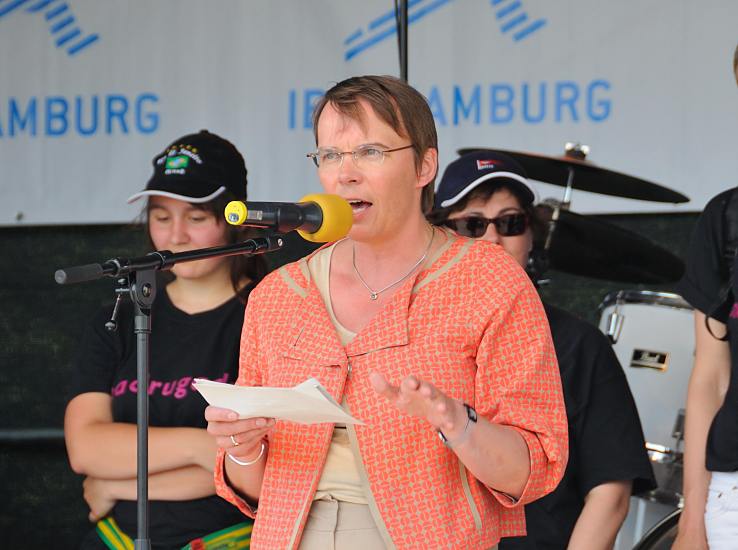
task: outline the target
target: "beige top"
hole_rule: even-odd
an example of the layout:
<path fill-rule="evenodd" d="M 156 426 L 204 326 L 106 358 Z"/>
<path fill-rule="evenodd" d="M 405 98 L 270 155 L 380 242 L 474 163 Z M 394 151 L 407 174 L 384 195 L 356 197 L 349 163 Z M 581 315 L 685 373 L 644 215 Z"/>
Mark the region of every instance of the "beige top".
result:
<path fill-rule="evenodd" d="M 359 504 L 368 504 L 367 499 L 362 487 L 361 479 L 354 455 L 351 449 L 349 438 L 345 425 L 337 424 L 334 429 L 333 436 L 322 475 L 319 481 L 314 500 L 328 500 L 332 499 Z M 345 347 L 357 334 L 343 327 L 336 318 L 331 304 L 329 283 L 330 265 L 335 244 L 320 251 L 313 256 L 308 263 L 308 268 L 326 306 L 330 319 L 334 326 L 339 337 L 341 344 Z"/>
<path fill-rule="evenodd" d="M 331 321 L 336 329 L 340 342 L 344 347 L 350 343 L 357 334 L 349 330 L 342 325 L 335 316 L 330 297 L 329 279 L 331 260 L 333 252 L 337 243 L 317 252 L 308 263 L 308 268 L 326 306 Z"/>

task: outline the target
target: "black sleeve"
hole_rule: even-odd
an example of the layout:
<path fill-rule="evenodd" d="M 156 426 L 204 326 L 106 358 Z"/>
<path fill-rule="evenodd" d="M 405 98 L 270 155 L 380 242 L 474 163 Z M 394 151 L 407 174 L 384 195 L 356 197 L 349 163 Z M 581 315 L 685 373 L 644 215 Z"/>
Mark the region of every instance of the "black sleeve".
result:
<path fill-rule="evenodd" d="M 119 314 L 117 331 L 111 332 L 105 328 L 105 324 L 110 318 L 113 305 L 101 308 L 85 327 L 78 349 L 74 364 L 74 369 L 71 398 L 83 393 L 94 392 L 110 393 L 112 386 L 117 365 L 121 362 L 125 353 L 125 346 L 121 336 L 131 330 L 128 326 L 129 316 L 128 307 L 124 304 Z"/>
<path fill-rule="evenodd" d="M 582 338 L 578 360 L 580 373 L 591 372 L 588 394 L 584 395 L 578 421 L 575 425 L 576 448 L 570 451 L 577 453 L 577 463 L 581 466 L 577 474 L 577 483 L 581 496 L 585 495 L 593 488 L 605 482 L 620 480 L 633 480 L 633 493 L 656 488 L 654 476 L 646 450 L 644 438 L 636 406 L 624 373 L 609 342 L 601 332 L 591 325 L 586 325 L 582 330 Z"/>
<path fill-rule="evenodd" d="M 724 323 L 727 322 L 729 304 L 721 303 L 721 290 L 728 277 L 728 268 L 723 257 L 724 241 L 724 210 L 734 190 L 729 190 L 716 196 L 707 204 L 694 229 L 688 251 L 685 274 L 677 286 L 677 292 L 696 309 Z"/>

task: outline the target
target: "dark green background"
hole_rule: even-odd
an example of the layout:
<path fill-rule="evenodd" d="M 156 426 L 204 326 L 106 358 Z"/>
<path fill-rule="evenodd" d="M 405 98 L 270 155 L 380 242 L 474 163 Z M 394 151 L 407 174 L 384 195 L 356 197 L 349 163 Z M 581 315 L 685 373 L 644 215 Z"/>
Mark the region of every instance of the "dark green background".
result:
<path fill-rule="evenodd" d="M 90 283 L 61 287 L 53 281 L 56 268 L 100 261 L 117 256 L 136 256 L 146 249 L 140 228 L 128 226 L 65 226 L 61 227 L 24 227 L 0 229 L 0 406 L 1 430 L 7 435 L 7 430 L 53 428 L 61 430 L 76 344 L 85 322 L 100 305 L 112 301 L 114 280 L 106 279 Z M 10 442 L 5 436 L 0 455 L 0 475 L 5 491 L 0 510 L 0 531 L 5 533 L 5 548 L 73 548 L 88 528 L 86 507 L 81 496 L 81 478 L 70 471 L 62 441 L 53 439 L 43 442 Z M 545 299 L 596 323 L 598 317 L 597 306 L 608 292 L 625 288 L 647 288 L 642 286 L 590 279 L 552 272 L 552 283 L 540 290 Z M 683 258 L 697 214 L 605 216 L 600 218 L 639 233 Z M 271 265 L 280 265 L 307 252 L 309 248 L 297 237 L 290 236 L 285 250 L 270 256 Z M 648 290 L 672 290 L 672 284 L 659 287 L 648 285 Z"/>

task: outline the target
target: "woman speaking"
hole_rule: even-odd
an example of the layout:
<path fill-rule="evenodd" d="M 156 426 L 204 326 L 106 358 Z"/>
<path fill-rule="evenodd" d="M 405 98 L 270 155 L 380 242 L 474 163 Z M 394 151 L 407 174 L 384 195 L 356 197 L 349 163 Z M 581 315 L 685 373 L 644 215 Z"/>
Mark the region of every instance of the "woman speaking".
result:
<path fill-rule="evenodd" d="M 349 236 L 269 275 L 251 294 L 243 326 L 238 384 L 253 386 L 293 386 L 313 376 L 364 426 L 301 425 L 264 418 L 237 419 L 236 412 L 208 406 L 208 428 L 220 449 L 215 470 L 217 492 L 255 520 L 252 548 L 455 548 L 478 549 L 494 547 L 500 537 L 525 533 L 523 505 L 553 490 L 563 473 L 567 456 L 566 419 L 557 367 L 546 318 L 536 291 L 521 268 L 498 246 L 461 237 L 429 225 L 423 214 L 432 206 L 437 163 L 437 138 L 432 114 L 422 94 L 393 77 L 354 77 L 335 85 L 315 108 L 314 127 L 317 149 L 311 154 L 324 190 L 344 197 L 353 207 L 354 222 Z"/>

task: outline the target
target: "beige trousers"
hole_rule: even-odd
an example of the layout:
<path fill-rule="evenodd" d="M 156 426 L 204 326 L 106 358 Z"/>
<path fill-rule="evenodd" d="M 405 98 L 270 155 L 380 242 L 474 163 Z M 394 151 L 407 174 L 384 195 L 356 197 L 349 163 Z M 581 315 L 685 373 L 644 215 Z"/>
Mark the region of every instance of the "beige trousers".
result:
<path fill-rule="evenodd" d="M 303 532 L 299 548 L 301 550 L 381 550 L 385 548 L 384 544 L 367 505 L 331 500 L 317 500 L 312 503 L 307 523 Z"/>
<path fill-rule="evenodd" d="M 312 503 L 307 522 L 300 543 L 299 550 L 381 550 L 386 548 L 367 505 L 331 500 L 317 500 Z M 496 545 L 488 550 L 498 550 Z"/>

